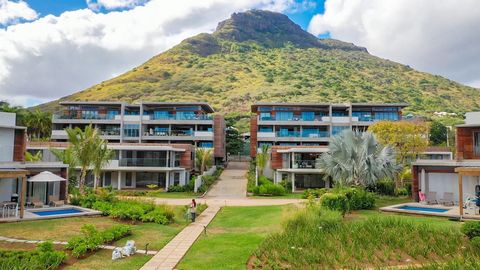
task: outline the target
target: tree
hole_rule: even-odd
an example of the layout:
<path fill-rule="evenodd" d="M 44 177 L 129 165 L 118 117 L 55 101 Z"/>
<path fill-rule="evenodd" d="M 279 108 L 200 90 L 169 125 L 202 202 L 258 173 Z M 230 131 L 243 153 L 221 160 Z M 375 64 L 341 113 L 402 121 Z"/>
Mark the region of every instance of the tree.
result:
<path fill-rule="evenodd" d="M 94 188 L 96 189 L 99 185 L 100 177 L 102 170 L 108 163 L 112 157 L 114 152 L 110 149 L 108 149 L 107 145 L 107 141 L 106 141 L 99 136 L 97 136 L 95 143 L 96 153 L 92 162 L 93 167 L 94 179 Z"/>
<path fill-rule="evenodd" d="M 51 113 L 41 111 L 38 109 L 32 112 L 26 112 L 23 117 L 23 121 L 27 128 L 27 132 L 31 140 L 32 139 L 38 139 L 49 138 L 51 133 L 51 125 L 52 117 Z"/>
<path fill-rule="evenodd" d="M 64 150 L 57 149 L 53 148 L 50 148 L 49 151 L 55 155 L 57 159 L 63 162 L 64 163 L 69 165 L 68 170 L 68 172 L 69 184 L 76 185 L 77 181 L 75 175 L 75 171 L 77 164 L 77 160 L 75 155 L 74 155 L 71 147 L 69 147 Z"/>
<path fill-rule="evenodd" d="M 235 127 L 231 126 L 226 128 L 226 149 L 227 153 L 229 153 L 233 155 L 240 153 L 242 153 L 244 149 L 244 142 L 239 132 Z"/>
<path fill-rule="evenodd" d="M 446 126 L 442 123 L 438 121 L 432 121 L 431 125 L 430 126 L 430 132 L 429 136 L 430 142 L 434 145 L 441 145 L 447 142 L 447 136 L 448 130 Z"/>
<path fill-rule="evenodd" d="M 380 121 L 375 123 L 368 128 L 368 131 L 374 133 L 380 144 L 393 146 L 397 154 L 397 162 L 406 166 L 410 161 L 417 159 L 419 153 L 425 151 L 428 145 L 428 134 L 429 126 L 427 123 L 418 121 Z"/>
<path fill-rule="evenodd" d="M 25 160 L 28 162 L 35 162 L 42 161 L 42 153 L 43 152 L 39 151 L 34 154 L 33 154 L 29 152 L 25 152 Z"/>
<path fill-rule="evenodd" d="M 97 130 L 90 125 L 86 127 L 83 132 L 79 127 L 73 128 L 68 128 L 64 130 L 67 132 L 68 141 L 71 143 L 69 147 L 72 155 L 75 156 L 76 164 L 80 167 L 80 171 L 79 190 L 82 195 L 84 194 L 85 184 L 85 179 L 88 171 L 91 166 L 93 166 L 93 162 L 98 154 L 98 145 L 99 136 Z"/>
<path fill-rule="evenodd" d="M 213 161 L 213 149 L 209 148 L 198 148 L 195 153 L 196 157 L 196 166 L 199 170 L 201 175 L 212 165 Z"/>
<path fill-rule="evenodd" d="M 375 184 L 378 180 L 386 177 L 391 178 L 399 172 L 399 166 L 397 166 L 395 158 L 395 153 L 392 147 L 388 146 L 383 146 L 378 143 L 374 135 L 368 132 L 361 133 L 350 130 L 345 130 L 337 136 L 333 137 L 329 145 L 329 151 L 321 156 L 319 163 L 320 168 L 324 170 L 325 176 L 331 178 L 339 185 L 360 185 L 365 186 Z"/>
<path fill-rule="evenodd" d="M 267 165 L 269 158 L 270 157 L 268 152 L 270 147 L 269 145 L 265 144 L 263 144 L 261 149 L 262 150 L 258 152 L 256 156 L 256 163 L 258 170 L 259 173 L 258 174 L 259 176 L 263 175 L 265 166 Z"/>

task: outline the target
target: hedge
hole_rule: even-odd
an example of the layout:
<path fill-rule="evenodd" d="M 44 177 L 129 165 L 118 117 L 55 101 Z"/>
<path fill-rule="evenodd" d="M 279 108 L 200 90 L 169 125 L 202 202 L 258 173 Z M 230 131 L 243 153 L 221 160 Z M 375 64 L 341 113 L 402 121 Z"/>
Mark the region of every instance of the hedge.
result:
<path fill-rule="evenodd" d="M 0 250 L 0 269 L 26 269 L 33 270 L 56 269 L 66 259 L 67 255 L 63 252 L 59 251 L 55 251 L 51 242 L 45 242 L 38 245 L 34 251 L 20 251 L 4 250 Z"/>

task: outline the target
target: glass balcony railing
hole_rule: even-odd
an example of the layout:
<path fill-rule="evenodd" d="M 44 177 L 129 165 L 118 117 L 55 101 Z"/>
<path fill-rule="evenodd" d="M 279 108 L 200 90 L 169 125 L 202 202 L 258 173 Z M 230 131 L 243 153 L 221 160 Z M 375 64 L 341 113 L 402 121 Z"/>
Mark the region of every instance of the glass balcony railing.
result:
<path fill-rule="evenodd" d="M 287 131 L 280 131 L 276 133 L 277 138 L 278 137 L 294 137 L 313 138 L 323 138 L 331 136 L 329 135 L 331 134 L 327 131 L 311 132 Z"/>
<path fill-rule="evenodd" d="M 166 167 L 166 159 L 164 158 L 123 158 L 119 160 L 119 166 L 134 167 Z"/>
<path fill-rule="evenodd" d="M 145 132 L 143 136 L 147 137 L 150 136 L 192 136 L 194 135 L 193 131 L 154 131 L 152 132 Z"/>
<path fill-rule="evenodd" d="M 78 114 L 75 112 L 73 112 L 69 114 L 57 114 L 52 117 L 55 119 L 74 119 L 93 120 L 114 120 L 116 116 L 120 114 L 90 114 L 92 113 L 86 114 L 81 114 L 83 113 Z"/>
<path fill-rule="evenodd" d="M 293 164 L 293 168 L 306 169 L 314 169 L 319 167 L 318 164 L 319 163 L 315 160 L 295 160 Z"/>
<path fill-rule="evenodd" d="M 104 136 L 120 136 L 120 129 L 116 130 L 100 130 L 100 134 Z"/>
<path fill-rule="evenodd" d="M 150 114 L 149 116 L 151 120 L 211 120 L 214 118 L 210 115 L 175 115 L 171 114 L 165 115 L 160 115 Z"/>
<path fill-rule="evenodd" d="M 300 132 L 296 131 L 280 131 L 276 133 L 277 137 L 300 137 Z"/>
<path fill-rule="evenodd" d="M 260 117 L 259 115 L 258 119 L 261 121 L 322 121 L 322 117 L 324 117 L 328 115 L 318 115 L 314 117 L 306 117 L 296 116 L 289 118 L 284 118 L 266 117 Z"/>

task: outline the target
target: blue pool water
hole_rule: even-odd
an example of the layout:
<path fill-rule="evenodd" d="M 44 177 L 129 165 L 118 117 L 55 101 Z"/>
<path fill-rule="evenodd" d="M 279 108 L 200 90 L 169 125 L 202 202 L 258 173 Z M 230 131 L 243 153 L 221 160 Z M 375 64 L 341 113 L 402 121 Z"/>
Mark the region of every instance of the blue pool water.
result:
<path fill-rule="evenodd" d="M 438 213 L 442 213 L 447 211 L 450 209 L 436 208 L 422 207 L 418 207 L 405 205 L 403 206 L 397 207 L 397 209 L 407 210 L 418 211 L 429 212 Z"/>
<path fill-rule="evenodd" d="M 72 208 L 68 208 L 66 209 L 53 210 L 35 211 L 31 213 L 33 213 L 40 216 L 47 216 L 58 215 L 69 214 L 80 213 L 84 211 L 78 209 Z"/>

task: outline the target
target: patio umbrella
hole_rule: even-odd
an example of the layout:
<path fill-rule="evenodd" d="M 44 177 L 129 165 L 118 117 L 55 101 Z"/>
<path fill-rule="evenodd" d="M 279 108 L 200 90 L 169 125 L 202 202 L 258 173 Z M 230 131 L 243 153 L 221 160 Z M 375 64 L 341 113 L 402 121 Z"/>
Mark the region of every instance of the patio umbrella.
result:
<path fill-rule="evenodd" d="M 54 182 L 65 181 L 67 180 L 63 178 L 48 171 L 44 171 L 27 179 L 28 182 Z"/>

